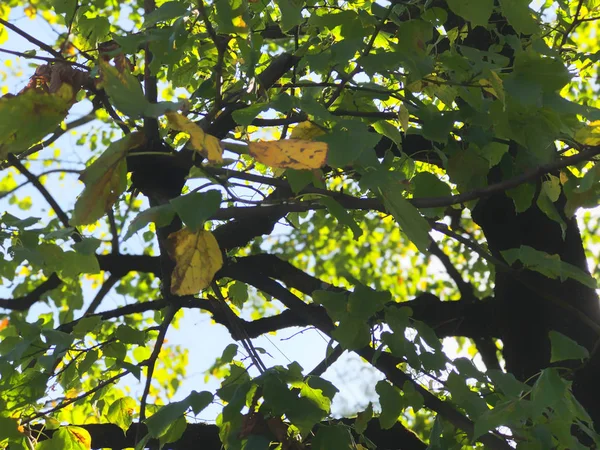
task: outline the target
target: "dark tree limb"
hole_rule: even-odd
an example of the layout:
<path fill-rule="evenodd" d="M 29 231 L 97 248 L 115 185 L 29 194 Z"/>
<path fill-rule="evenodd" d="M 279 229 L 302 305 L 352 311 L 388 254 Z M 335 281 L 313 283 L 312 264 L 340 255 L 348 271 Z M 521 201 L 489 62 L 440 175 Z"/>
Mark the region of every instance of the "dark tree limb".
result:
<path fill-rule="evenodd" d="M 102 301 L 114 286 L 122 277 L 112 274 L 109 275 L 109 276 L 100 288 L 84 314 L 84 316 L 88 316 L 95 313 L 96 310 Z"/>
<path fill-rule="evenodd" d="M 41 299 L 39 298 L 47 292 L 59 287 L 62 282 L 55 272 L 49 278 L 29 293 L 23 296 L 12 299 L 0 299 L 0 308 L 2 308 L 14 311 L 24 311 L 30 308 L 35 303 Z"/>
<path fill-rule="evenodd" d="M 460 273 L 452 263 L 450 259 L 434 241 L 429 247 L 429 251 L 438 258 L 445 268 L 447 273 L 455 283 L 460 293 L 463 300 L 471 299 L 475 301 L 474 292 L 474 287 L 463 279 Z"/>
<path fill-rule="evenodd" d="M 432 294 L 424 292 L 411 301 L 403 302 L 395 302 L 390 305 L 401 307 L 408 306 L 413 310 L 413 317 L 426 323 L 435 330 L 439 337 L 456 336 L 464 336 L 473 338 L 486 337 L 499 337 L 498 324 L 495 319 L 496 315 L 496 303 L 491 299 L 472 301 L 472 295 L 465 300 L 443 302 Z M 274 255 L 264 254 L 259 254 L 246 257 L 238 258 L 232 263 L 225 266 L 217 275 L 233 278 L 251 284 L 252 272 L 282 281 L 286 286 L 296 289 L 306 295 L 311 295 L 316 290 L 331 290 L 339 292 L 349 292 L 324 282 L 308 274 Z M 290 326 L 306 326 L 312 322 L 301 315 L 282 315 L 263 319 L 272 321 L 279 320 L 286 323 Z M 319 320 L 323 319 L 325 312 L 322 308 L 312 305 L 305 305 L 306 311 L 310 314 L 318 314 Z"/>
<path fill-rule="evenodd" d="M 148 432 L 145 424 L 133 423 L 126 433 L 115 424 L 95 424 L 73 425 L 83 428 L 91 434 L 93 449 L 108 448 L 116 450 L 121 450 L 134 447 L 136 435 L 145 436 Z M 364 434 L 376 445 L 379 450 L 425 450 L 428 446 L 418 439 L 416 435 L 398 423 L 388 430 L 381 429 L 378 421 L 374 420 L 368 424 Z M 203 450 L 218 450 L 223 447 L 219 437 L 219 430 L 216 425 L 201 423 L 188 423 L 184 432 L 180 439 L 173 443 L 164 444 L 163 450 L 187 450 L 197 448 L 200 442 Z M 40 441 L 50 439 L 56 430 L 48 430 L 39 425 L 32 425 L 29 430 L 34 437 L 39 437 Z M 152 449 L 160 443 L 155 439 L 151 439 L 147 445 Z M 348 426 L 353 425 L 353 419 L 345 419 L 338 421 Z M 331 421 L 326 424 L 336 423 L 337 421 Z"/>

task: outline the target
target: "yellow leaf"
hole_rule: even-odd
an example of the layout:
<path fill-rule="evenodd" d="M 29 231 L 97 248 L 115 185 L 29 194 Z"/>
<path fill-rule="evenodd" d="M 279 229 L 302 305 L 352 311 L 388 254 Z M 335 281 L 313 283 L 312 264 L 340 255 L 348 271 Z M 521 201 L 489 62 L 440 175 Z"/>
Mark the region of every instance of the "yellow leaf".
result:
<path fill-rule="evenodd" d="M 212 163 L 220 163 L 223 161 L 222 156 L 223 151 L 219 139 L 211 135 L 205 133 L 202 128 L 186 117 L 176 112 L 167 112 L 166 115 L 171 128 L 187 133 L 190 137 L 190 143 L 194 149 L 198 151 L 208 159 Z"/>
<path fill-rule="evenodd" d="M 73 426 L 65 427 L 67 431 L 71 436 L 71 439 L 79 444 L 82 448 L 87 449 L 91 449 L 91 436 L 89 432 L 85 429 L 80 427 Z"/>
<path fill-rule="evenodd" d="M 560 181 L 564 186 L 568 180 L 569 179 L 567 175 L 564 171 L 561 171 L 560 174 Z"/>
<path fill-rule="evenodd" d="M 311 140 L 316 137 L 325 134 L 325 131 L 315 124 L 309 121 L 305 121 L 297 124 L 296 126 L 292 131 L 290 137 L 292 139 L 302 139 Z"/>
<path fill-rule="evenodd" d="M 595 146 L 600 145 L 600 120 L 592 122 L 588 125 L 580 129 L 576 132 L 574 137 L 577 142 L 584 145 Z"/>
<path fill-rule="evenodd" d="M 328 150 L 327 144 L 323 142 L 312 141 L 300 139 L 285 140 L 265 142 L 255 142 L 249 143 L 249 153 L 259 162 L 274 168 L 280 168 L 301 170 L 306 169 L 317 169 L 323 167 L 326 161 Z"/>
<path fill-rule="evenodd" d="M 409 112 L 403 102 L 400 106 L 399 117 L 400 124 L 402 128 L 402 129 L 405 133 L 408 131 L 409 121 Z"/>
<path fill-rule="evenodd" d="M 171 280 L 171 293 L 178 295 L 193 295 L 210 285 L 216 273 L 223 265 L 222 253 L 214 236 L 211 232 L 204 230 L 193 232 L 186 228 L 173 233 L 168 238 L 168 248 L 170 257 L 176 264 Z"/>
<path fill-rule="evenodd" d="M 28 89 L 16 96 L 5 96 L 0 99 L 0 149 L 0 159 L 4 159 L 8 153 L 19 153 L 25 151 L 32 145 L 44 138 L 48 133 L 53 132 L 66 116 L 71 106 L 74 93 L 72 87 L 65 82 L 56 93 L 47 93 L 37 89 Z"/>
<path fill-rule="evenodd" d="M 85 183 L 86 187 L 76 202 L 71 223 L 73 225 L 89 225 L 101 218 L 110 208 L 127 187 L 127 166 L 125 155 L 129 149 L 140 146 L 144 141 L 144 135 L 140 133 L 131 133 L 131 134 L 111 144 L 100 157 L 85 170 L 79 179 Z"/>

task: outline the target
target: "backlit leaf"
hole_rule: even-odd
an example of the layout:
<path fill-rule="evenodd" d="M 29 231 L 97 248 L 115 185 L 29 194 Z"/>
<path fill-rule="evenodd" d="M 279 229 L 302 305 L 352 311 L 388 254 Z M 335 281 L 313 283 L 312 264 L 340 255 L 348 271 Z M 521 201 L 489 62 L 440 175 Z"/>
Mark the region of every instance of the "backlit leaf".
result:
<path fill-rule="evenodd" d="M 178 295 L 187 295 L 198 294 L 200 290 L 204 289 L 210 285 L 216 273 L 223 265 L 222 253 L 215 238 L 211 232 L 204 230 L 193 232 L 187 228 L 173 233 L 169 236 L 169 253 L 172 259 L 177 263 L 173 272 L 171 282 L 171 293 Z"/>
<path fill-rule="evenodd" d="M 453 12 L 471 22 L 474 27 L 480 25 L 485 26 L 493 10 L 494 3 L 493 0 L 447 0 L 448 5 Z"/>
<path fill-rule="evenodd" d="M 186 117 L 178 113 L 172 112 L 167 112 L 166 115 L 171 128 L 187 133 L 190 137 L 190 143 L 192 147 L 203 155 L 212 163 L 220 163 L 223 161 L 222 156 L 223 151 L 219 139 L 211 135 L 205 133 L 202 128 Z"/>
<path fill-rule="evenodd" d="M 589 351 L 570 338 L 553 330 L 549 332 L 549 336 L 551 343 L 551 363 L 559 361 L 575 359 L 583 360 L 589 357 Z"/>
<path fill-rule="evenodd" d="M 127 165 L 125 157 L 127 151 L 142 144 L 144 138 L 142 133 L 132 133 L 110 145 L 100 157 L 84 171 L 80 178 L 86 186 L 76 203 L 71 221 L 73 225 L 85 225 L 94 223 L 104 215 L 112 206 L 118 197 L 125 191 L 127 184 Z"/>
<path fill-rule="evenodd" d="M 378 395 L 381 406 L 381 413 L 379 417 L 380 424 L 382 429 L 389 429 L 396 423 L 404 407 L 401 396 L 397 389 L 391 385 L 386 381 L 383 380 L 378 382 L 375 389 Z"/>
<path fill-rule="evenodd" d="M 600 145 L 600 120 L 589 123 L 589 124 L 584 127 L 579 129 L 574 135 L 574 139 L 578 142 L 583 145 L 595 146 Z"/>
<path fill-rule="evenodd" d="M 0 98 L 0 142 L 0 160 L 4 160 L 8 153 L 21 153 L 56 129 L 56 128 L 66 116 L 73 102 L 73 88 L 65 82 L 55 93 L 47 93 L 37 89 L 30 89 L 16 96 L 5 96 Z"/>
<path fill-rule="evenodd" d="M 325 134 L 325 131 L 320 127 L 312 122 L 308 121 L 304 121 L 297 124 L 293 129 L 290 135 L 290 139 L 300 139 L 311 140 L 316 137 Z"/>
<path fill-rule="evenodd" d="M 113 402 L 108 409 L 107 418 L 109 422 L 118 426 L 125 432 L 128 430 L 133 421 L 133 414 L 137 406 L 136 401 L 130 397 L 123 397 Z"/>
<path fill-rule="evenodd" d="M 206 192 L 195 192 L 170 200 L 171 204 L 183 222 L 191 231 L 195 231 L 202 227 L 206 221 L 218 210 L 222 199 L 220 191 L 211 190 Z"/>
<path fill-rule="evenodd" d="M 253 142 L 249 143 L 249 153 L 259 162 L 274 168 L 297 169 L 295 170 L 310 169 L 318 169 L 324 166 L 326 161 L 328 150 L 328 144 L 321 142 L 299 139 L 288 139 L 286 140 L 263 142 Z"/>
<path fill-rule="evenodd" d="M 157 227 L 162 227 L 171 223 L 175 214 L 174 208 L 170 203 L 158 206 L 152 207 L 145 210 L 138 214 L 131 222 L 123 239 L 126 240 L 138 231 L 142 229 L 151 222 L 155 223 Z"/>
<path fill-rule="evenodd" d="M 382 188 L 381 192 L 386 208 L 399 224 L 402 230 L 407 236 L 417 247 L 421 252 L 426 253 L 431 241 L 429 235 L 430 226 L 417 209 L 408 202 L 403 196 L 399 188 L 394 189 Z"/>
<path fill-rule="evenodd" d="M 151 103 L 146 99 L 139 81 L 134 75 L 126 71 L 121 71 L 107 62 L 101 60 L 100 65 L 102 76 L 102 85 L 109 96 L 112 104 L 120 111 L 126 115 L 133 118 L 139 118 L 143 116 L 146 111 L 150 109 Z"/>

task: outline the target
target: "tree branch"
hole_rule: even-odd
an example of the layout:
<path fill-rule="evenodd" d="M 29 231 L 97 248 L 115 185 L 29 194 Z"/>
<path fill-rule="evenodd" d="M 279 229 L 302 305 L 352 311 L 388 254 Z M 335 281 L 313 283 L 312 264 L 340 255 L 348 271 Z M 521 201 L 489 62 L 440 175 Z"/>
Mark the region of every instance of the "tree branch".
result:
<path fill-rule="evenodd" d="M 59 287 L 62 282 L 55 272 L 46 280 L 32 291 L 24 296 L 11 299 L 0 299 L 0 308 L 16 311 L 24 311 L 30 308 L 35 302 L 39 301 L 41 296 L 47 292 Z"/>
<path fill-rule="evenodd" d="M 16 26 L 5 20 L 0 18 L 0 24 L 13 31 L 30 42 L 52 55 L 57 59 L 64 60 L 63 56 L 59 52 L 55 50 L 50 46 L 39 40 L 27 33 L 22 30 Z"/>

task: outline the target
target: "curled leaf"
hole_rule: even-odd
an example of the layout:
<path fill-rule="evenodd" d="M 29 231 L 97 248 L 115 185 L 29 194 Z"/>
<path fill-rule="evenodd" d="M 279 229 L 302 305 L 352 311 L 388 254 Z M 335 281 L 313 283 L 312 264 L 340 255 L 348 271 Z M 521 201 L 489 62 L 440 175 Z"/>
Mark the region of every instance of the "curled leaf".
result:
<path fill-rule="evenodd" d="M 178 113 L 172 112 L 167 112 L 166 115 L 171 128 L 187 133 L 190 137 L 190 143 L 194 149 L 198 151 L 208 159 L 212 163 L 221 163 L 223 160 L 222 155 L 223 151 L 219 139 L 211 135 L 205 133 L 202 128 L 186 117 Z"/>
<path fill-rule="evenodd" d="M 298 170 L 309 169 L 319 169 L 325 165 L 328 151 L 328 147 L 327 143 L 300 139 L 289 139 L 287 140 L 265 142 L 253 142 L 249 143 L 249 152 L 257 161 L 274 168 L 294 169 Z"/>
<path fill-rule="evenodd" d="M 222 267 L 223 263 L 222 253 L 214 236 L 211 232 L 202 229 L 194 232 L 188 228 L 184 228 L 168 236 L 168 248 L 171 259 L 175 261 L 176 265 L 173 271 L 171 281 L 171 293 L 178 295 L 192 295 L 209 286 L 218 270 Z"/>

